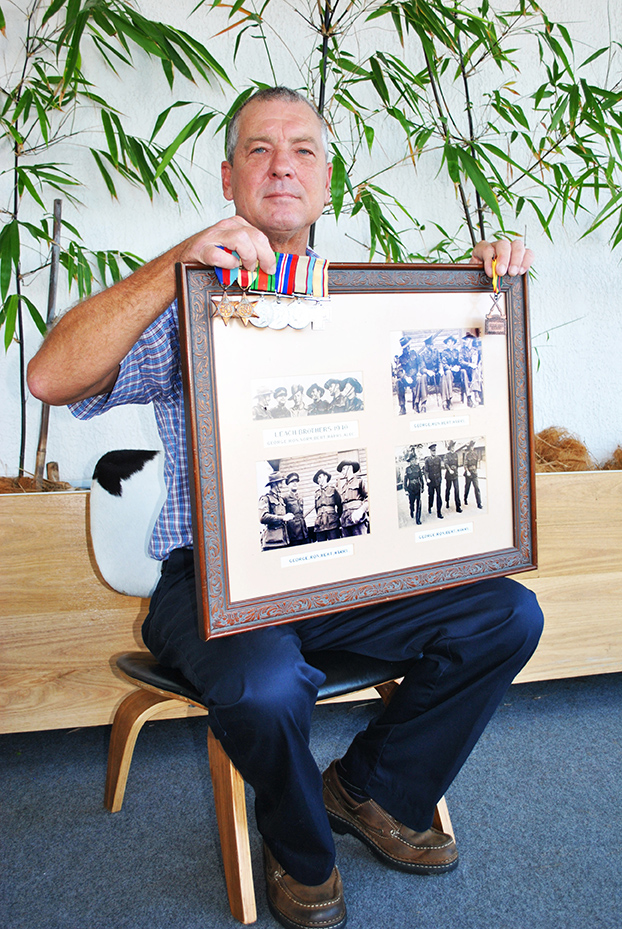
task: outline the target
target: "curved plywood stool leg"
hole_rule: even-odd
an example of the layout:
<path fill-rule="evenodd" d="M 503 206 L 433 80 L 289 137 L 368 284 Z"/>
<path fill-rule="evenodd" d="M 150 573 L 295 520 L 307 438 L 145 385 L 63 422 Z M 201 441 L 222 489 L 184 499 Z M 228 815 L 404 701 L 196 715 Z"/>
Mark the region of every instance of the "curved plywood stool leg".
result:
<path fill-rule="evenodd" d="M 236 919 L 245 924 L 254 923 L 257 918 L 247 821 L 244 780 L 241 776 L 210 729 L 208 729 L 208 746 L 210 766 L 225 877 L 231 912 Z"/>
<path fill-rule="evenodd" d="M 144 724 L 154 716 L 166 709 L 168 704 L 178 705 L 180 701 L 146 690 L 138 689 L 127 696 L 118 708 L 113 722 L 109 749 L 104 802 L 106 808 L 111 812 L 121 811 L 128 776 L 137 737 Z"/>

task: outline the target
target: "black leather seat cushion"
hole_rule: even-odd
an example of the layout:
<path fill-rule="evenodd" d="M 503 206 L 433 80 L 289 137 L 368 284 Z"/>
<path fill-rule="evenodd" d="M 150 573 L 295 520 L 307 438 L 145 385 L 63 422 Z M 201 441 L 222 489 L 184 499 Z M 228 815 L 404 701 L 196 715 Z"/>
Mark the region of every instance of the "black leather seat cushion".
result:
<path fill-rule="evenodd" d="M 377 658 L 364 656 L 345 651 L 319 651 L 306 654 L 306 660 L 326 674 L 326 681 L 319 690 L 318 700 L 343 695 L 393 679 L 402 677 L 417 659 L 395 662 Z M 121 655 L 117 660 L 117 665 L 128 677 L 160 690 L 164 690 L 183 697 L 191 702 L 202 705 L 202 700 L 198 693 L 179 671 L 160 665 L 150 653 L 141 652 Z"/>

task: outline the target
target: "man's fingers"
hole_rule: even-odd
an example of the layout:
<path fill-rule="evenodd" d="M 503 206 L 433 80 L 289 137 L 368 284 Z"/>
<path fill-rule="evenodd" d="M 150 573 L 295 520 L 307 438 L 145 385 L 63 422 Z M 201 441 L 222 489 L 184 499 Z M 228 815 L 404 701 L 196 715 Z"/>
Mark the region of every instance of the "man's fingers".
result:
<path fill-rule="evenodd" d="M 204 264 L 227 268 L 243 267 L 251 272 L 260 267 L 266 274 L 273 274 L 277 268 L 274 253 L 266 236 L 241 217 L 236 216 L 222 221 L 198 234 L 190 243 L 186 260 L 195 260 Z"/>
<path fill-rule="evenodd" d="M 483 241 L 478 243 L 473 250 L 471 260 L 472 264 L 482 264 L 487 275 L 492 278 L 492 262 L 495 257 L 497 261 L 496 271 L 499 276 L 524 274 L 532 264 L 534 255 L 531 250 L 525 248 L 523 239 L 519 237 L 512 240 L 502 239 L 492 242 Z"/>

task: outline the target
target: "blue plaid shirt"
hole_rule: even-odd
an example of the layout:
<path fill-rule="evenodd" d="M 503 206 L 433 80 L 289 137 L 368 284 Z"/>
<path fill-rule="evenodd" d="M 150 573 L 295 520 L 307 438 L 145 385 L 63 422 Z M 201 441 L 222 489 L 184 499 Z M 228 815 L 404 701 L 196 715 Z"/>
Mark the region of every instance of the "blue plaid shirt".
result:
<path fill-rule="evenodd" d="M 164 473 L 167 491 L 167 498 L 155 524 L 149 552 L 154 559 L 163 560 L 176 548 L 192 546 L 192 528 L 179 345 L 177 305 L 176 300 L 145 331 L 121 363 L 119 375 L 113 389 L 109 394 L 97 396 L 69 405 L 71 412 L 80 419 L 89 419 L 119 405 L 153 403 L 157 426 L 165 451 Z"/>

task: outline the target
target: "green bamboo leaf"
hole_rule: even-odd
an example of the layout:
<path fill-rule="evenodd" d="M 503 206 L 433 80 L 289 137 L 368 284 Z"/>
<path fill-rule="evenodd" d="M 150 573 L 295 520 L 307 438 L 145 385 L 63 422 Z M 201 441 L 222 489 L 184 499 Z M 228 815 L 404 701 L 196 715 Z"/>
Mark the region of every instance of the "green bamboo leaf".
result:
<path fill-rule="evenodd" d="M 109 112 L 105 109 L 101 111 L 101 118 L 108 147 L 109 152 L 112 160 L 115 165 L 118 161 L 118 149 L 112 123 Z"/>
<path fill-rule="evenodd" d="M 6 21 L 3 13 L 1 7 L 0 10 L 0 30 L 2 34 L 6 36 Z"/>
<path fill-rule="evenodd" d="M 502 218 L 497 198 L 486 178 L 475 160 L 469 153 L 462 149 L 457 149 L 457 155 L 462 164 L 465 171 L 478 192 L 492 211 L 493 211 L 502 224 Z"/>
<path fill-rule="evenodd" d="M 454 184 L 458 184 L 460 181 L 460 175 L 457 149 L 446 142 L 444 146 L 444 158 L 450 178 Z"/>
<path fill-rule="evenodd" d="M 156 181 L 164 172 L 181 145 L 191 136 L 198 131 L 202 132 L 208 123 L 213 119 L 216 114 L 212 112 L 205 114 L 201 114 L 192 118 L 182 129 L 170 144 L 165 151 L 155 174 Z"/>
<path fill-rule="evenodd" d="M 103 251 L 97 251 L 95 256 L 97 263 L 99 275 L 99 279 L 104 287 L 106 286 L 106 253 Z"/>
<path fill-rule="evenodd" d="M 23 169 L 21 166 L 16 169 L 16 174 L 18 185 L 18 193 L 21 199 L 24 189 L 28 190 L 30 195 L 41 208 L 45 210 L 45 205 L 38 192 L 32 183 L 28 175 L 28 169 Z"/>
<path fill-rule="evenodd" d="M 117 284 L 122 278 L 118 264 L 113 253 L 108 251 L 108 264 L 111 274 L 113 281 Z"/>
<path fill-rule="evenodd" d="M 183 107 L 191 105 L 190 101 L 177 101 L 160 113 L 157 118 L 152 132 L 150 138 L 150 142 L 152 142 L 165 123 L 172 110 L 178 107 Z"/>
<path fill-rule="evenodd" d="M 19 226 L 16 219 L 11 219 L 3 228 L 0 233 L 0 292 L 3 302 L 7 295 L 13 270 L 17 273 L 20 259 L 20 245 Z"/>
<path fill-rule="evenodd" d="M 14 337 L 15 333 L 17 314 L 19 303 L 19 297 L 15 294 L 11 294 L 3 304 L 2 311 L 4 319 L 4 343 L 5 351 L 8 351 Z"/>
<path fill-rule="evenodd" d="M 47 331 L 47 325 L 35 304 L 26 296 L 23 293 L 20 298 L 21 302 L 27 306 L 31 318 L 35 324 L 41 335 L 45 335 Z"/>
<path fill-rule="evenodd" d="M 111 195 L 115 199 L 117 199 L 117 192 L 113 181 L 109 173 L 105 167 L 101 158 L 100 153 L 96 150 L 90 147 L 90 151 L 94 159 L 102 177 Z"/>
<path fill-rule="evenodd" d="M 53 0 L 53 1 L 43 17 L 42 21 L 42 25 L 45 25 L 54 14 L 59 11 L 61 7 L 65 4 L 66 0 Z"/>
<path fill-rule="evenodd" d="M 345 164 L 340 154 L 336 152 L 333 156 L 332 164 L 333 166 L 331 182 L 331 198 L 335 214 L 335 218 L 338 219 L 342 209 L 346 182 L 346 169 Z"/>
<path fill-rule="evenodd" d="M 385 104 L 389 105 L 389 96 L 387 87 L 379 64 L 376 58 L 373 55 L 369 60 L 371 71 L 371 81 L 377 92 Z"/>
<path fill-rule="evenodd" d="M 592 54 L 581 63 L 579 67 L 581 68 L 585 66 L 600 57 L 604 54 L 609 52 L 609 47 L 606 46 L 598 50 Z"/>

